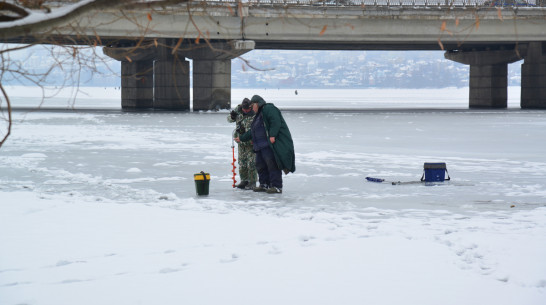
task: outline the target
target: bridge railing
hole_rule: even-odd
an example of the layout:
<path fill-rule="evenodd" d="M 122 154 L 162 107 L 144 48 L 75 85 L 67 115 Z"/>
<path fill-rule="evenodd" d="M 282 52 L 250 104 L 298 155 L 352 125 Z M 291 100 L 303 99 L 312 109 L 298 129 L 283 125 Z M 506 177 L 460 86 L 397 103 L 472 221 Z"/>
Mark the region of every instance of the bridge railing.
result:
<path fill-rule="evenodd" d="M 203 3 L 207 5 L 230 4 L 236 5 L 240 2 L 247 5 L 289 6 L 312 6 L 335 7 L 428 7 L 501 7 L 505 8 L 534 7 L 542 7 L 546 6 L 546 0 L 214 0 L 210 1 L 200 0 L 195 0 L 192 2 Z M 47 4 L 51 6 L 61 6 L 64 4 L 76 2 L 80 0 L 58 0 Z M 149 0 L 142 0 L 141 1 L 146 2 Z"/>
<path fill-rule="evenodd" d="M 246 0 L 242 0 L 242 4 L 255 5 L 286 6 L 313 6 L 336 7 L 353 7 L 357 6 L 364 7 L 375 7 L 373 6 L 384 7 L 503 7 L 507 8 L 522 7 L 531 7 L 545 6 L 546 0 Z M 211 3 L 239 3 L 239 0 L 217 0 L 215 1 L 205 1 Z"/>

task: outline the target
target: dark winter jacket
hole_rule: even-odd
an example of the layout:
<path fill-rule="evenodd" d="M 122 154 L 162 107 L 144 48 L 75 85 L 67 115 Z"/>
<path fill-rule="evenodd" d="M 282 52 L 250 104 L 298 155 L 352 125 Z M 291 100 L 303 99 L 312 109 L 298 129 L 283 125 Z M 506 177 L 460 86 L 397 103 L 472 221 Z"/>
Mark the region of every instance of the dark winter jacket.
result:
<path fill-rule="evenodd" d="M 267 103 L 262 97 L 255 95 L 251 99 L 251 103 L 258 102 L 259 109 L 254 119 L 255 121 L 258 114 L 262 116 L 267 137 L 275 137 L 275 143 L 269 143 L 270 146 L 274 153 L 277 164 L 281 170 L 285 171 L 285 173 L 295 171 L 295 153 L 293 141 L 288 127 L 279 109 L 273 103 Z M 252 139 L 251 130 L 240 136 L 240 141 L 248 141 Z"/>
<path fill-rule="evenodd" d="M 270 140 L 268 136 L 267 130 L 265 129 L 262 112 L 260 112 L 255 118 L 252 122 L 251 127 L 252 142 L 253 148 L 255 152 L 270 146 Z"/>

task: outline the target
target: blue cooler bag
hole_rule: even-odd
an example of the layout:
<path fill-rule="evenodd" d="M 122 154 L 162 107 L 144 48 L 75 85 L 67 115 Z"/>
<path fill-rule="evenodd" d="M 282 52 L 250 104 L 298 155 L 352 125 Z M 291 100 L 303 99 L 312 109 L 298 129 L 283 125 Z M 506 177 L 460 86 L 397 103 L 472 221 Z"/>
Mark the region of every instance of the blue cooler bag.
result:
<path fill-rule="evenodd" d="M 449 181 L 450 179 L 448 172 L 447 173 L 446 163 L 424 163 L 424 170 L 423 174 L 421 178 L 421 181 L 430 182 L 438 182 Z M 447 180 L 445 177 L 446 172 L 447 174 Z"/>

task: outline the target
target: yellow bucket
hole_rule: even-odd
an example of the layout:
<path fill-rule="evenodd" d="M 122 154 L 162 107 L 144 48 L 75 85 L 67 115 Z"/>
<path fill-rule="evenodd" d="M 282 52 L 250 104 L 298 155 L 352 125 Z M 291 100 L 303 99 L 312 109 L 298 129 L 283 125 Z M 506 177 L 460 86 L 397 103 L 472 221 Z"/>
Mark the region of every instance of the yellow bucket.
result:
<path fill-rule="evenodd" d="M 201 196 L 202 195 L 208 195 L 209 193 L 210 174 L 202 171 L 200 173 L 194 174 L 194 178 L 196 190 L 197 195 Z"/>

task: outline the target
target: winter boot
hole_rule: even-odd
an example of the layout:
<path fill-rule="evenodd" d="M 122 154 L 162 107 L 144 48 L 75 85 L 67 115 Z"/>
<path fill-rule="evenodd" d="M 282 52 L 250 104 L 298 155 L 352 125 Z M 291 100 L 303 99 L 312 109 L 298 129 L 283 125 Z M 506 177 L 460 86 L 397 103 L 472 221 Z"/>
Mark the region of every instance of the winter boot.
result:
<path fill-rule="evenodd" d="M 265 184 L 264 185 L 260 184 L 260 186 L 254 188 L 253 191 L 256 192 L 266 192 L 269 188 L 269 186 Z"/>
<path fill-rule="evenodd" d="M 272 187 L 271 187 L 266 190 L 266 193 L 271 194 L 278 194 L 282 193 L 282 188 Z"/>
<path fill-rule="evenodd" d="M 235 186 L 240 189 L 245 189 L 245 187 L 250 183 L 247 181 L 242 181 L 237 185 Z"/>
<path fill-rule="evenodd" d="M 250 181 L 245 187 L 244 189 L 247 190 L 254 190 L 256 187 L 256 182 Z"/>

